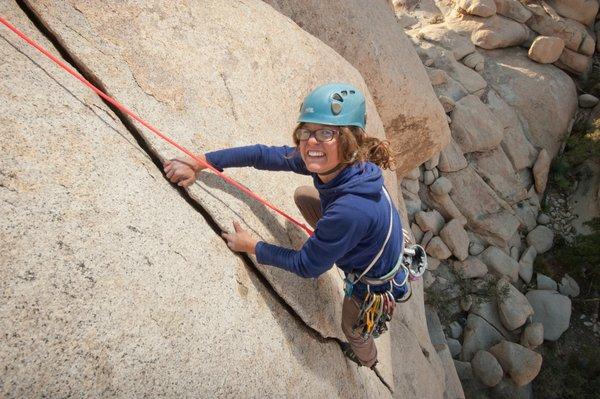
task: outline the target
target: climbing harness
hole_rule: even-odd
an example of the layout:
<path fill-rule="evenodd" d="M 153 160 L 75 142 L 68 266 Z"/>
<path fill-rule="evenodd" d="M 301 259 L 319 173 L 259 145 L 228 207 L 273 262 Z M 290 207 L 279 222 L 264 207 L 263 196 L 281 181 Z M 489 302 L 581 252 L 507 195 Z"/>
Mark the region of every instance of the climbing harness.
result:
<path fill-rule="evenodd" d="M 412 245 L 408 248 L 403 245 L 403 252 L 395 266 L 383 276 L 378 278 L 369 277 L 365 276 L 379 259 L 390 238 L 393 225 L 393 207 L 385 186 L 382 190 L 385 195 L 390 207 L 390 215 L 389 226 L 385 241 L 379 251 L 371 262 L 360 275 L 357 279 L 354 273 L 349 273 L 344 280 L 344 290 L 346 298 L 352 297 L 354 286 L 359 281 L 367 285 L 367 292 L 362 301 L 357 319 L 352 330 L 361 330 L 362 337 L 366 339 L 370 336 L 376 338 L 387 330 L 387 323 L 391 320 L 397 302 L 406 302 L 412 295 L 412 282 L 422 276 L 427 267 L 427 258 L 424 249 L 419 245 Z M 372 293 L 369 287 L 382 285 L 389 282 L 389 289 L 382 293 Z M 393 293 L 394 287 L 402 287 L 407 286 L 406 294 L 400 298 L 394 298 Z M 402 269 L 404 273 L 404 279 L 400 284 L 395 281 L 395 277 Z M 405 237 L 408 235 L 403 232 Z"/>
<path fill-rule="evenodd" d="M 36 42 L 31 39 L 1 16 L 0 17 L 0 23 L 4 25 L 16 34 L 27 43 L 39 51 L 68 73 L 77 79 L 103 99 L 141 124 L 157 136 L 168 143 L 181 151 L 190 157 L 199 164 L 209 169 L 225 181 L 234 186 L 250 197 L 260 202 L 304 230 L 309 236 L 313 236 L 313 232 L 309 227 L 293 218 L 293 217 L 282 211 L 233 179 L 225 175 L 209 163 L 204 161 L 199 157 L 162 133 L 155 127 L 138 116 L 126 107 L 96 87 L 81 75 L 57 58 Z"/>

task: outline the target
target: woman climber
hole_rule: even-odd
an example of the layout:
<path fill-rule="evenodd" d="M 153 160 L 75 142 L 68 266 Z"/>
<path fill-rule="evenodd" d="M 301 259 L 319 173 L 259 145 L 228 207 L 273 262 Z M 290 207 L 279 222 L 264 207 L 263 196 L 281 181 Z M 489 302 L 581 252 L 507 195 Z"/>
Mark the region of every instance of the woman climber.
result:
<path fill-rule="evenodd" d="M 377 350 L 373 338 L 385 331 L 396 302 L 407 295 L 409 270 L 402 264 L 404 242 L 401 220 L 384 187 L 381 168 L 393 168 L 393 162 L 387 142 L 368 136 L 365 132 L 366 117 L 365 98 L 358 89 L 348 84 L 328 84 L 316 88 L 304 100 L 293 137 L 295 146 L 270 147 L 258 145 L 226 149 L 207 153 L 199 157 L 219 169 L 248 166 L 263 170 L 288 171 L 312 176 L 315 187 L 301 186 L 294 193 L 295 202 L 307 222 L 316 230 L 298 251 L 277 246 L 258 240 L 234 222 L 235 232 L 222 234 L 228 245 L 234 251 L 256 254 L 258 263 L 278 267 L 306 278 L 316 278 L 336 264 L 346 274 L 342 318 L 342 329 L 349 342 L 341 347 L 346 355 L 356 363 L 372 368 L 377 362 Z M 186 187 L 192 184 L 203 167 L 191 160 L 177 159 L 165 162 L 164 170 L 169 181 Z"/>

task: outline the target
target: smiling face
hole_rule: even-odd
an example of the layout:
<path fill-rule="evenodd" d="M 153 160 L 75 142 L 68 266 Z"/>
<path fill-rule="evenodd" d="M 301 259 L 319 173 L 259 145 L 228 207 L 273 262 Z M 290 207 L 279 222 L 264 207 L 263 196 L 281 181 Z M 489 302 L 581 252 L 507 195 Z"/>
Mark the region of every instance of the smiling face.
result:
<path fill-rule="evenodd" d="M 337 133 L 331 141 L 323 142 L 317 141 L 313 133 L 308 140 L 300 141 L 298 147 L 301 156 L 305 163 L 307 168 L 310 172 L 320 174 L 332 170 L 342 161 L 339 153 L 339 147 L 338 135 Z M 339 130 L 339 127 L 326 125 L 310 123 L 304 123 L 301 127 L 313 131 L 320 129 L 326 129 Z M 331 180 L 333 177 L 329 175 L 321 176 L 321 180 Z"/>

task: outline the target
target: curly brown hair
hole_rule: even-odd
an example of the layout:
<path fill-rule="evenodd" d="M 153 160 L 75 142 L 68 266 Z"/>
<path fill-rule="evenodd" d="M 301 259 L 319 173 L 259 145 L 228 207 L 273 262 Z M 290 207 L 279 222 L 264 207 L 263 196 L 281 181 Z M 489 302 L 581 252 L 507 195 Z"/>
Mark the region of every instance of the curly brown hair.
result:
<path fill-rule="evenodd" d="M 381 140 L 375 137 L 368 136 L 364 129 L 354 126 L 342 126 L 335 129 L 339 131 L 339 138 L 338 136 L 341 163 L 344 165 L 351 165 L 356 163 L 369 161 L 379 166 L 380 168 L 394 170 L 396 165 L 390 149 L 390 144 L 388 140 Z M 299 142 L 294 133 L 292 135 L 296 147 L 299 147 Z M 303 126 L 303 123 L 299 123 L 294 131 Z"/>

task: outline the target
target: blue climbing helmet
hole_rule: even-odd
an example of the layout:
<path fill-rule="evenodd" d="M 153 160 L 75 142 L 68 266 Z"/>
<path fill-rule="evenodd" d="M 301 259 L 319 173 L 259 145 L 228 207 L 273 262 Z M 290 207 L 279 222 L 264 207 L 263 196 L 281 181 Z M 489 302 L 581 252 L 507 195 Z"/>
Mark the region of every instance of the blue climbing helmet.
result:
<path fill-rule="evenodd" d="M 357 88 L 349 84 L 341 83 L 332 83 L 319 86 L 306 96 L 301 106 L 298 122 L 304 122 L 340 126 L 356 126 L 364 129 L 366 124 L 366 114 L 365 97 Z"/>

